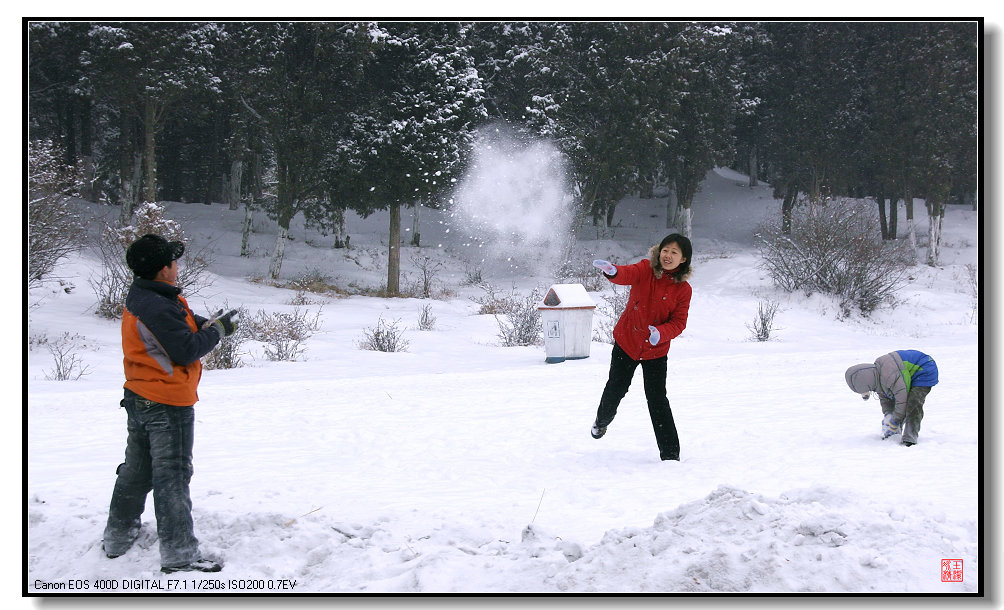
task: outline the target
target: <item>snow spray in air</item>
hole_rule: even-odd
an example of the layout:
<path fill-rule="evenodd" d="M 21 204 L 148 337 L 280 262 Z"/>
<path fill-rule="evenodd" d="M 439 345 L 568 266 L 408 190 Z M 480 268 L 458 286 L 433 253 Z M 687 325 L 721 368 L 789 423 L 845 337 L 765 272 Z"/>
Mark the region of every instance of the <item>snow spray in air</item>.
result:
<path fill-rule="evenodd" d="M 471 237 L 470 247 L 482 253 L 471 258 L 487 269 L 511 272 L 518 275 L 553 273 L 560 263 L 570 238 L 572 209 L 564 156 L 548 141 L 517 137 L 505 127 L 495 125 L 480 131 L 477 139 L 471 166 L 452 197 L 451 223 Z"/>

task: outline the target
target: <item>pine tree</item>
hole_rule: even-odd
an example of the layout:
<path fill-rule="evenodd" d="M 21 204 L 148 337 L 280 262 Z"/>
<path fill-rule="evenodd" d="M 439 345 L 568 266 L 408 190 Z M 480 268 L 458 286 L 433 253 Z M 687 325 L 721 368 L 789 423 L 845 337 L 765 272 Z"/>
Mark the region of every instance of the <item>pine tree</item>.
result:
<path fill-rule="evenodd" d="M 677 75 L 672 68 L 674 52 L 659 43 L 680 24 L 642 23 L 578 23 L 556 25 L 550 45 L 539 50 L 542 55 L 534 59 L 538 67 L 530 79 L 534 93 L 527 121 L 541 135 L 553 139 L 569 161 L 580 205 L 592 216 L 595 225 L 601 220 L 610 227 L 617 202 L 638 188 L 655 168 L 659 150 L 674 139 L 673 118 L 679 100 L 675 97 Z"/>
<path fill-rule="evenodd" d="M 841 148 L 841 134 L 847 133 L 848 117 L 852 115 L 854 83 L 849 77 L 853 65 L 842 42 L 847 39 L 849 25 L 840 23 L 769 23 L 765 28 L 770 37 L 767 61 L 770 72 L 768 83 L 764 90 L 763 109 L 766 159 L 770 166 L 776 195 L 783 197 L 782 222 L 785 234 L 790 230 L 791 211 L 800 192 L 806 194 L 810 202 L 819 205 L 831 192 L 841 165 L 845 164 Z"/>
<path fill-rule="evenodd" d="M 927 264 L 937 266 L 940 261 L 941 232 L 945 209 L 953 187 L 953 180 L 961 175 L 957 168 L 965 165 L 964 159 L 976 148 L 976 91 L 977 39 L 974 24 L 923 24 L 921 41 L 917 58 L 926 68 L 916 90 L 918 110 L 917 164 L 919 181 L 925 199 L 929 223 L 929 242 Z"/>
<path fill-rule="evenodd" d="M 80 60 L 88 46 L 88 24 L 76 22 L 36 22 L 28 25 L 28 79 L 29 117 L 32 140 L 49 140 L 58 143 L 65 156 L 62 162 L 67 165 L 93 167 L 94 118 L 92 93 L 78 86 L 84 76 Z M 80 195 L 93 200 L 93 194 L 86 190 Z"/>
<path fill-rule="evenodd" d="M 368 27 L 357 23 L 298 23 L 246 24 L 234 32 L 245 44 L 253 60 L 245 64 L 238 96 L 251 117 L 249 121 L 264 133 L 272 156 L 275 178 L 274 197 L 266 198 L 260 203 L 270 217 L 277 221 L 279 229 L 269 269 L 271 278 L 279 277 L 291 220 L 299 213 L 310 211 L 315 215 L 326 188 L 325 159 L 339 132 L 346 129 L 355 99 L 351 92 L 359 86 L 361 74 L 360 63 L 366 56 Z"/>
<path fill-rule="evenodd" d="M 335 174 L 345 176 L 344 183 L 330 188 L 342 199 L 350 198 L 365 212 L 387 208 L 390 212 L 387 293 L 393 295 L 400 293 L 400 212 L 402 205 L 434 204 L 438 196 L 449 188 L 461 174 L 472 144 L 474 130 L 485 118 L 482 84 L 466 46 L 464 25 L 450 23 L 432 24 L 393 23 L 381 25 L 378 31 L 379 45 L 367 70 L 361 103 L 355 110 L 345 136 L 339 143 Z M 350 169 L 366 183 L 348 175 Z"/>
<path fill-rule="evenodd" d="M 169 113 L 176 109 L 181 99 L 198 91 L 218 92 L 216 77 L 207 69 L 219 28 L 213 23 L 93 23 L 88 33 L 92 44 L 81 60 L 88 74 L 83 84 L 94 93 L 112 101 L 120 117 L 120 178 L 124 221 L 131 216 L 133 205 L 141 198 L 147 201 L 157 201 L 157 138 Z"/>
<path fill-rule="evenodd" d="M 490 118 L 503 121 L 509 129 L 520 129 L 525 127 L 534 96 L 541 92 L 536 89 L 541 83 L 541 77 L 551 70 L 547 65 L 548 49 L 553 43 L 558 24 L 547 22 L 478 22 L 468 25 L 466 37 L 469 41 L 469 51 L 482 82 L 484 90 L 485 106 Z"/>
<path fill-rule="evenodd" d="M 739 94 L 734 121 L 734 135 L 736 151 L 733 167 L 749 176 L 749 187 L 757 186 L 760 179 L 760 168 L 763 163 L 760 152 L 762 146 L 763 128 L 763 113 L 762 102 L 769 72 L 764 51 L 769 43 L 769 37 L 760 23 L 744 23 L 733 26 L 735 31 L 730 51 L 739 76 Z"/>
<path fill-rule="evenodd" d="M 682 231 L 688 238 L 692 236 L 691 207 L 696 191 L 709 170 L 731 158 L 733 149 L 733 122 L 739 98 L 740 88 L 734 62 L 726 50 L 733 39 L 732 30 L 724 25 L 690 24 L 672 40 L 679 53 L 673 68 L 682 75 L 682 91 L 674 125 L 676 135 L 661 157 L 665 173 L 673 178 L 678 205 L 683 211 Z"/>

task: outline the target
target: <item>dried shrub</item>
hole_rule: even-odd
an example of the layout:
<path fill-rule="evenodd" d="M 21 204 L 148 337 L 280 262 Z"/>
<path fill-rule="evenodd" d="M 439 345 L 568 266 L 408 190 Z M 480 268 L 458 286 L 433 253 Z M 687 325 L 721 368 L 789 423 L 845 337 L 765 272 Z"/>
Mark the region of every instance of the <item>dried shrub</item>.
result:
<path fill-rule="evenodd" d="M 765 342 L 769 340 L 772 333 L 775 329 L 774 324 L 775 317 L 781 304 L 771 299 L 761 300 L 758 304 L 758 310 L 752 322 L 746 324 L 747 329 L 751 331 L 751 338 L 756 341 L 761 342 Z"/>
<path fill-rule="evenodd" d="M 426 304 L 421 308 L 419 317 L 418 326 L 419 330 L 426 331 L 434 330 L 437 319 L 432 313 L 431 304 Z"/>
<path fill-rule="evenodd" d="M 792 211 L 792 224 L 790 234 L 782 232 L 779 216 L 769 220 L 758 228 L 755 239 L 762 258 L 761 265 L 779 287 L 787 291 L 803 290 L 808 293 L 819 292 L 834 295 L 841 299 L 840 306 L 844 316 L 856 309 L 866 316 L 884 302 L 891 301 L 895 293 L 905 282 L 912 259 L 907 243 L 882 240 L 877 215 L 873 207 L 857 200 L 838 200 L 825 205 L 802 206 Z"/>
<path fill-rule="evenodd" d="M 421 298 L 432 298 L 433 291 L 433 287 L 436 282 L 436 278 L 443 267 L 443 262 L 435 261 L 427 255 L 413 254 L 409 259 L 418 270 L 419 276 L 412 290 L 415 293 Z"/>
<path fill-rule="evenodd" d="M 612 294 L 604 296 L 604 302 L 596 307 L 596 311 L 599 315 L 596 328 L 593 335 L 596 340 L 610 344 L 614 344 L 613 330 L 627 304 L 631 291 L 627 288 L 620 288 L 616 285 L 612 285 Z"/>
<path fill-rule="evenodd" d="M 965 265 L 966 273 L 966 285 L 972 299 L 971 316 L 971 321 L 977 321 L 979 311 L 980 281 L 979 270 L 977 266 L 972 264 Z"/>
<path fill-rule="evenodd" d="M 508 294 L 501 294 L 497 287 L 487 282 L 483 282 L 476 285 L 486 294 L 479 297 L 471 297 L 471 300 L 480 305 L 478 312 L 479 315 L 493 315 L 504 312 L 513 307 L 512 299 L 515 294 L 515 290 Z"/>
<path fill-rule="evenodd" d="M 595 257 L 588 251 L 567 257 L 558 269 L 555 277 L 565 283 L 577 283 L 583 285 L 586 290 L 592 292 L 602 291 L 609 283 L 592 265 L 592 261 Z"/>
<path fill-rule="evenodd" d="M 508 347 L 538 345 L 542 344 L 542 326 L 539 308 L 544 293 L 539 287 L 535 288 L 527 295 L 521 295 L 514 288 L 509 294 L 500 294 L 495 287 L 485 283 L 481 287 L 487 294 L 479 301 L 482 306 L 479 313 L 493 315 L 499 327 L 499 338 L 502 345 Z"/>
<path fill-rule="evenodd" d="M 378 318 L 376 326 L 363 329 L 363 338 L 358 344 L 360 349 L 384 352 L 401 352 L 406 351 L 410 343 L 403 338 L 404 329 L 399 327 L 400 320 L 389 322 L 385 321 L 382 316 Z"/>
<path fill-rule="evenodd" d="M 35 141 L 29 143 L 28 256 L 28 273 L 29 287 L 35 286 L 52 273 L 58 262 L 79 249 L 84 231 L 82 221 L 71 205 L 71 197 L 77 194 L 84 181 L 82 174 L 77 168 L 65 165 L 61 160 L 61 153 L 51 141 Z"/>
<path fill-rule="evenodd" d="M 38 343 L 45 346 L 52 356 L 54 361 L 54 367 L 51 371 L 45 372 L 45 379 L 62 381 L 69 380 L 76 380 L 90 372 L 90 367 L 85 365 L 77 353 L 80 348 L 85 347 L 85 338 L 78 334 L 67 332 L 53 341 L 46 337 Z"/>
<path fill-rule="evenodd" d="M 250 333 L 255 339 L 264 343 L 264 354 L 267 359 L 273 361 L 294 361 L 304 353 L 306 348 L 301 344 L 320 328 L 320 309 L 311 317 L 309 311 L 296 308 L 291 312 L 276 312 L 269 314 L 260 309 L 248 324 Z"/>
<path fill-rule="evenodd" d="M 231 335 L 222 338 L 215 348 L 203 358 L 203 365 L 207 370 L 229 369 L 238 368 L 244 366 L 243 356 L 248 354 L 243 349 L 245 343 L 252 338 L 253 324 L 248 318 L 248 310 L 244 307 L 237 308 L 239 319 L 235 331 Z M 226 301 L 221 309 L 228 312 L 232 309 Z"/>
<path fill-rule="evenodd" d="M 134 278 L 133 274 L 126 264 L 125 253 L 113 229 L 107 226 L 98 238 L 96 248 L 102 263 L 99 274 L 91 276 L 88 281 L 98 300 L 96 307 L 96 313 L 102 317 L 112 319 L 121 318 L 129 288 Z"/>
<path fill-rule="evenodd" d="M 484 284 L 486 282 L 483 278 L 483 268 L 479 265 L 469 263 L 465 263 L 464 280 L 460 283 L 468 285 L 477 286 Z"/>
<path fill-rule="evenodd" d="M 333 284 L 329 276 L 318 269 L 314 268 L 300 274 L 288 282 L 285 287 L 294 289 L 299 293 L 308 292 L 318 294 L 325 294 L 338 291 L 338 287 Z"/>
<path fill-rule="evenodd" d="M 99 275 L 90 277 L 89 282 L 98 298 L 97 312 L 100 316 L 113 319 L 121 317 L 128 291 L 134 277 L 126 262 L 125 252 L 132 243 L 144 234 L 151 233 L 159 235 L 170 241 L 180 241 L 186 244 L 185 252 L 179 262 L 178 286 L 186 297 L 197 295 L 202 290 L 212 285 L 212 279 L 208 271 L 214 260 L 208 246 L 198 250 L 191 249 L 179 224 L 165 217 L 163 207 L 153 203 L 145 203 L 136 209 L 133 220 L 129 225 L 118 227 L 106 226 L 97 239 L 96 250 L 103 264 Z"/>

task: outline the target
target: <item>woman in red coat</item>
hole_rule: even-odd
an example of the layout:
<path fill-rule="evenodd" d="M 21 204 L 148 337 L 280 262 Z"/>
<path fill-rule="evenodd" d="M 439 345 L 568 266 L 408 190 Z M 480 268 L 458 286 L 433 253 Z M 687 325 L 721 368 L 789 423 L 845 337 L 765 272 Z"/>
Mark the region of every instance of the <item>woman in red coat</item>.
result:
<path fill-rule="evenodd" d="M 642 368 L 644 387 L 649 411 L 662 460 L 679 460 L 679 439 L 666 391 L 668 350 L 672 339 L 681 334 L 686 327 L 692 293 L 692 288 L 687 281 L 691 273 L 692 244 L 688 238 L 679 234 L 671 234 L 650 249 L 648 258 L 632 265 L 616 266 L 600 259 L 593 262 L 612 283 L 631 286 L 628 302 L 613 331 L 614 343 L 608 380 L 602 395 L 591 434 L 596 440 L 604 435 L 630 385 L 634 373 L 639 364 Z"/>

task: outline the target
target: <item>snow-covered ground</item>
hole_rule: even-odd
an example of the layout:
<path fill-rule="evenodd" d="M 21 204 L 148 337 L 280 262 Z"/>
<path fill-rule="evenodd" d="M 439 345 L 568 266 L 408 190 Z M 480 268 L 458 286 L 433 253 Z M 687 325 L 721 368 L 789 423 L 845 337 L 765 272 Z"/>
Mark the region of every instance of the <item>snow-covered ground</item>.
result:
<path fill-rule="evenodd" d="M 719 169 L 709 174 L 694 204 L 694 294 L 688 328 L 670 349 L 668 390 L 682 443 L 682 462 L 660 462 L 638 378 L 605 437 L 597 441 L 588 434 L 607 372 L 611 345 L 593 341 L 590 358 L 546 365 L 543 347 L 501 347 L 495 317 L 477 314 L 480 290 L 463 282 L 476 246 L 444 211 L 421 211 L 422 248 L 403 248 L 404 286 L 416 278 L 412 255 L 428 256 L 445 264 L 437 278 L 449 296 L 436 300 L 308 295 L 309 304 L 293 306 L 295 291 L 268 285 L 265 278 L 276 229 L 265 217 L 256 219 L 252 258 L 238 257 L 242 213 L 217 205 L 165 203 L 167 216 L 180 222 L 196 248 L 212 245 L 214 284 L 188 300 L 202 314 L 227 302 L 251 310 L 320 312 L 321 327 L 298 362 L 268 362 L 253 342 L 245 368 L 205 371 L 199 391 L 192 490 L 196 531 L 205 553 L 226 563 L 219 575 L 161 575 L 151 500 L 140 538 L 128 555 L 109 561 L 99 543 L 114 479 L 125 443 L 119 323 L 97 317 L 88 279 L 100 266 L 93 254 L 74 256 L 57 270 L 65 285 L 52 281 L 29 294 L 29 335 L 54 339 L 67 332 L 81 336 L 79 355 L 90 372 L 76 381 L 49 381 L 54 359 L 42 346 L 27 352 L 25 588 L 29 593 L 78 592 L 54 587 L 88 586 L 82 593 L 195 591 L 313 593 L 645 593 L 668 592 L 835 593 L 976 593 L 981 584 L 979 332 L 965 266 L 979 264 L 979 214 L 956 206 L 946 212 L 942 267 L 916 266 L 896 308 L 844 319 L 833 298 L 779 292 L 759 268 L 751 228 L 779 205 L 766 186 L 747 188 L 743 176 Z M 936 357 L 942 380 L 928 398 L 919 444 L 910 448 L 879 437 L 879 402 L 864 402 L 844 385 L 844 369 L 896 349 L 919 349 Z M 329 239 L 295 221 L 281 276 L 283 280 L 317 269 L 340 286 L 380 287 L 385 281 L 386 213 L 347 219 L 352 250 L 332 250 Z M 666 234 L 664 200 L 629 199 L 618 206 L 615 231 L 579 230 L 577 248 L 584 266 L 598 256 L 624 263 L 636 260 Z M 356 343 L 380 318 L 406 326 L 407 352 L 361 351 Z M 548 286 L 554 279 L 508 261 L 485 279 L 506 290 Z M 754 343 L 746 326 L 765 297 L 782 303 L 773 340 Z M 942 561 L 962 560 L 963 582 L 942 582 Z M 421 307 L 429 303 L 437 320 L 433 331 L 416 330 Z M 112 219 L 117 209 L 87 205 L 90 217 Z M 926 241 L 927 216 L 917 204 L 918 233 Z M 592 292 L 598 304 L 613 292 Z"/>

